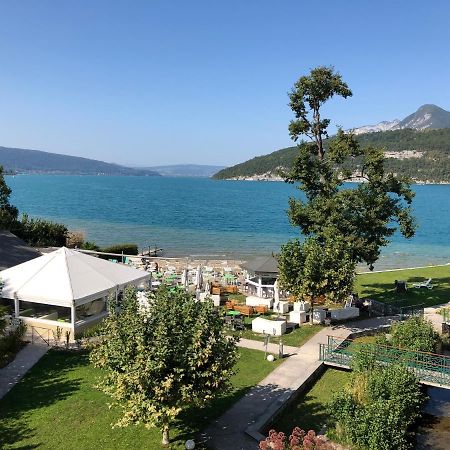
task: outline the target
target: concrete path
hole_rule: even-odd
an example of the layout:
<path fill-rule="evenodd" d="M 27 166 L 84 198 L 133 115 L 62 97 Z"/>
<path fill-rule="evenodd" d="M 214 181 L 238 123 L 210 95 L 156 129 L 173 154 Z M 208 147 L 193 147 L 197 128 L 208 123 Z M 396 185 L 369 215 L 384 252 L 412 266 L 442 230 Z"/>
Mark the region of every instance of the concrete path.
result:
<path fill-rule="evenodd" d="M 292 354 L 286 361 L 279 366 L 220 417 L 209 425 L 202 435 L 209 448 L 216 450 L 253 450 L 258 448 L 258 441 L 265 438 L 259 431 L 270 419 L 293 395 L 298 393 L 301 386 L 305 386 L 317 376 L 323 369 L 323 363 L 318 360 L 319 352 L 319 343 L 326 343 L 328 334 L 338 338 L 346 338 L 353 333 L 389 325 L 392 319 L 387 318 L 374 318 L 332 327 L 324 328 L 299 348 L 292 347 L 287 351 Z M 262 343 L 242 339 L 239 345 L 244 347 L 263 350 Z M 276 354 L 278 351 L 278 344 L 273 344 L 276 348 Z"/>
<path fill-rule="evenodd" d="M 14 360 L 8 365 L 0 370 L 0 399 L 4 397 L 20 380 L 27 372 L 30 368 L 34 366 L 49 349 L 48 345 L 40 344 L 32 344 L 28 344 L 18 352 Z"/>
<path fill-rule="evenodd" d="M 248 348 L 251 349 L 263 351 L 265 350 L 264 343 L 265 342 L 247 339 L 241 339 L 237 344 L 238 347 Z M 287 346 L 285 344 L 283 347 L 283 352 L 285 356 L 289 356 L 298 353 L 299 349 L 298 347 Z M 269 343 L 267 350 L 268 352 L 273 354 L 278 355 L 279 351 L 279 347 L 278 343 Z"/>

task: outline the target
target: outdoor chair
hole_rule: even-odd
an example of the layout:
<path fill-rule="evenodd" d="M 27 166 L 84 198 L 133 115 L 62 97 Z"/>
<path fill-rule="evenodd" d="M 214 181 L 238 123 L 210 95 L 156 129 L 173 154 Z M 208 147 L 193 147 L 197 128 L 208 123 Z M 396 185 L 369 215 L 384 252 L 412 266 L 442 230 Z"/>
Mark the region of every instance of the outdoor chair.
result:
<path fill-rule="evenodd" d="M 228 327 L 233 328 L 233 322 L 234 324 L 233 317 L 231 316 L 225 316 L 224 319 L 225 325 L 230 326 Z"/>
<path fill-rule="evenodd" d="M 233 322 L 233 328 L 236 330 L 245 330 L 245 325 L 242 317 L 238 316 L 235 316 Z"/>
<path fill-rule="evenodd" d="M 413 284 L 413 287 L 416 288 L 424 288 L 431 289 L 433 288 L 432 279 L 433 278 L 429 278 L 429 279 L 423 282 Z"/>

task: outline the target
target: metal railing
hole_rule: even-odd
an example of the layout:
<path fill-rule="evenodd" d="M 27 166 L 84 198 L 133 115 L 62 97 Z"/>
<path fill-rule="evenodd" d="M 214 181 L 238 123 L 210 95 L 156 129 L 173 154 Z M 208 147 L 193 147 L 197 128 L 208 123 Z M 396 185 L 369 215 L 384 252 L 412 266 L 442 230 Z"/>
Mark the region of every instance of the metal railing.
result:
<path fill-rule="evenodd" d="M 368 343 L 358 343 L 348 339 L 338 339 L 329 335 L 327 344 L 320 344 L 319 355 L 320 360 L 328 363 L 344 367 L 350 368 L 353 354 L 363 352 L 370 356 L 379 364 L 402 364 L 414 373 L 421 382 L 441 385 L 450 387 L 450 357 L 437 354 L 400 349 L 393 347 L 383 345 Z"/>
<path fill-rule="evenodd" d="M 31 341 L 33 345 L 36 341 L 41 341 L 45 343 L 47 346 L 51 346 L 51 338 L 53 338 L 53 333 L 51 329 L 41 327 L 31 326 Z"/>

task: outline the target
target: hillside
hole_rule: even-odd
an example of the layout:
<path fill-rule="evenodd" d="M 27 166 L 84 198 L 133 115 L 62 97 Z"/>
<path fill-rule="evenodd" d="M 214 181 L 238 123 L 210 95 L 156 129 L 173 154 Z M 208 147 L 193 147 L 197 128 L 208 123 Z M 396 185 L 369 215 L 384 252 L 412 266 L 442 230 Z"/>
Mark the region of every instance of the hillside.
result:
<path fill-rule="evenodd" d="M 450 128 L 444 129 L 420 131 L 409 129 L 362 134 L 356 137 L 363 145 L 371 145 L 385 149 L 387 158 L 386 167 L 388 171 L 410 175 L 416 182 L 450 182 Z M 276 179 L 279 168 L 287 169 L 292 165 L 297 152 L 295 147 L 288 147 L 274 152 L 268 155 L 260 156 L 218 172 L 213 178 L 218 179 Z"/>
<path fill-rule="evenodd" d="M 150 176 L 158 176 L 159 174 L 155 171 L 143 169 L 135 169 L 92 159 L 65 155 L 35 150 L 0 147 L 0 163 L 6 170 L 21 173 L 74 174 L 91 175 L 127 175 Z"/>
<path fill-rule="evenodd" d="M 168 165 L 162 166 L 148 167 L 142 168 L 148 170 L 153 170 L 157 172 L 162 176 L 169 177 L 204 177 L 208 178 L 210 177 L 219 171 L 225 168 L 224 166 L 201 165 L 193 164 L 180 164 L 176 165 Z"/>

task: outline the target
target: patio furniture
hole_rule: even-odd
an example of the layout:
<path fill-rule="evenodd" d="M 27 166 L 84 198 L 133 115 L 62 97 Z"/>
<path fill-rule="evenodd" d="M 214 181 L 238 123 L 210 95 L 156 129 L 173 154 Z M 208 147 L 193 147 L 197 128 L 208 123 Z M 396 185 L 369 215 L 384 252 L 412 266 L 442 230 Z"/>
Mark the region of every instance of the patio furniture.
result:
<path fill-rule="evenodd" d="M 245 330 L 245 325 L 242 316 L 234 316 L 233 321 L 233 328 L 236 330 Z"/>
<path fill-rule="evenodd" d="M 244 315 L 245 315 L 248 317 L 254 313 L 253 307 L 245 305 L 235 305 L 234 308 L 234 310 L 238 311 Z"/>
<path fill-rule="evenodd" d="M 423 282 L 418 283 L 414 283 L 413 286 L 415 288 L 424 288 L 431 289 L 433 288 L 432 279 L 433 278 L 429 278 L 429 279 Z"/>
<path fill-rule="evenodd" d="M 254 306 L 254 309 L 256 313 L 261 314 L 266 314 L 268 311 L 269 310 L 267 306 L 265 305 L 257 305 L 259 306 Z"/>

